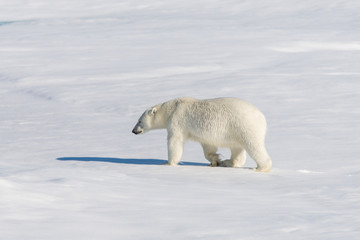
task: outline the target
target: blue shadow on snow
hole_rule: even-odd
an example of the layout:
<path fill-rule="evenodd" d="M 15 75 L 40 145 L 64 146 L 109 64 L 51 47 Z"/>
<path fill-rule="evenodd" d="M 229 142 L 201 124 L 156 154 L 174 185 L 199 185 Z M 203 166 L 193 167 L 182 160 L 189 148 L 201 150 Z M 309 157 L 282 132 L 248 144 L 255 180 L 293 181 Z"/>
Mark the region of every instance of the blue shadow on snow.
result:
<path fill-rule="evenodd" d="M 144 159 L 124 158 L 115 158 L 95 157 L 60 157 L 62 158 L 57 158 L 57 160 L 64 161 L 80 161 L 89 162 L 93 161 L 98 162 L 102 162 L 115 163 L 124 164 L 145 165 L 163 165 L 168 162 L 166 160 L 154 159 Z M 207 166 L 209 165 L 205 163 L 187 162 L 182 162 L 178 164 L 180 165 L 193 166 Z"/>

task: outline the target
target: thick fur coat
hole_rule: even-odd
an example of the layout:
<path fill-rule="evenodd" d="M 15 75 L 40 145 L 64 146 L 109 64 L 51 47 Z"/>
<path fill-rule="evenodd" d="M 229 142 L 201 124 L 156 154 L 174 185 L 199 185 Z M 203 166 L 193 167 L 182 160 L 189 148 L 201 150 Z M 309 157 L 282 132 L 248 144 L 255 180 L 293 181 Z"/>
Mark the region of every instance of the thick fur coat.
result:
<path fill-rule="evenodd" d="M 256 171 L 270 171 L 272 164 L 271 160 L 265 148 L 265 138 L 267 126 L 265 117 L 256 107 L 245 101 L 235 98 L 220 98 L 204 100 L 200 100 L 191 98 L 177 98 L 152 107 L 146 110 L 139 119 L 132 132 L 136 134 L 144 133 L 153 129 L 167 129 L 168 135 L 168 164 L 175 165 L 180 162 L 183 151 L 184 140 L 193 140 L 198 142 L 202 145 L 206 159 L 210 161 L 211 166 L 240 167 L 244 165 L 247 151 L 250 156 L 257 164 Z M 231 157 L 229 160 L 221 161 L 217 152 L 218 147 L 227 147 L 231 149 Z"/>

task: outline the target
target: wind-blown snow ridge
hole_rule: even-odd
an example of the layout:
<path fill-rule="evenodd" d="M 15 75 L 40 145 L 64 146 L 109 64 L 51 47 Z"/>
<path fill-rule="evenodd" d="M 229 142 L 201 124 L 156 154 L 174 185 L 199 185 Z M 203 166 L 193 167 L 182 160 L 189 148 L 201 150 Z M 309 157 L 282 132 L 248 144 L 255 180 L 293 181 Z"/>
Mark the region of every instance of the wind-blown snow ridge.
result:
<path fill-rule="evenodd" d="M 275 51 L 293 53 L 302 52 L 321 51 L 360 51 L 360 43 L 358 42 L 351 42 L 347 43 L 339 42 L 294 42 L 294 43 L 287 45 L 279 47 L 272 47 L 271 49 Z"/>

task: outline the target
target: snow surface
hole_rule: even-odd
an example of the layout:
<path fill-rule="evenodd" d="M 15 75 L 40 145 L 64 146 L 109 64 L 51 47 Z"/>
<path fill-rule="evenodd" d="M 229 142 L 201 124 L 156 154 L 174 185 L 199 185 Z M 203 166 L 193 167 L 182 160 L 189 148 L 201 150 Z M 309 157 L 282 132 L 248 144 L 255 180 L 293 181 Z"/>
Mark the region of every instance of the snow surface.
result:
<path fill-rule="evenodd" d="M 0 5 L 0 240 L 122 239 L 359 239 L 360 231 L 360 123 L 360 27 L 359 0 L 298 0 L 246 1 L 224 0 L 200 1 L 131 0 L 67 0 L 59 1 L 37 0 L 1 0 Z M 175 167 L 163 166 L 167 156 L 165 131 L 154 131 L 142 136 L 132 135 L 131 129 L 145 108 L 178 96 L 205 98 L 226 96 L 243 98 L 259 107 L 267 117 L 269 127 L 267 145 L 274 167 L 271 173 L 256 173 L 249 169 L 256 165 L 249 157 L 245 168 L 209 168 L 198 143 L 186 143 L 182 165 Z M 229 157 L 229 150 L 221 149 L 224 158 Z"/>

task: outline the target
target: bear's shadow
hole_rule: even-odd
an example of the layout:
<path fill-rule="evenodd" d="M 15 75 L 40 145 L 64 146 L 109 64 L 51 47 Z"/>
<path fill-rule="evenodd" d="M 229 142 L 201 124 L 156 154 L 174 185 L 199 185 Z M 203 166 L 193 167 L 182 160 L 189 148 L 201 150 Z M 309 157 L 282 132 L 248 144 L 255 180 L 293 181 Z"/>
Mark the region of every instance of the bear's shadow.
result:
<path fill-rule="evenodd" d="M 57 160 L 64 161 L 73 161 L 94 162 L 104 162 L 113 163 L 124 164 L 143 165 L 163 165 L 167 163 L 167 161 L 166 160 L 154 159 L 146 159 L 126 158 L 118 158 L 98 157 L 59 157 L 61 158 L 57 158 Z M 206 163 L 188 162 L 182 162 L 178 164 L 180 165 L 191 166 L 207 166 L 210 165 Z"/>

